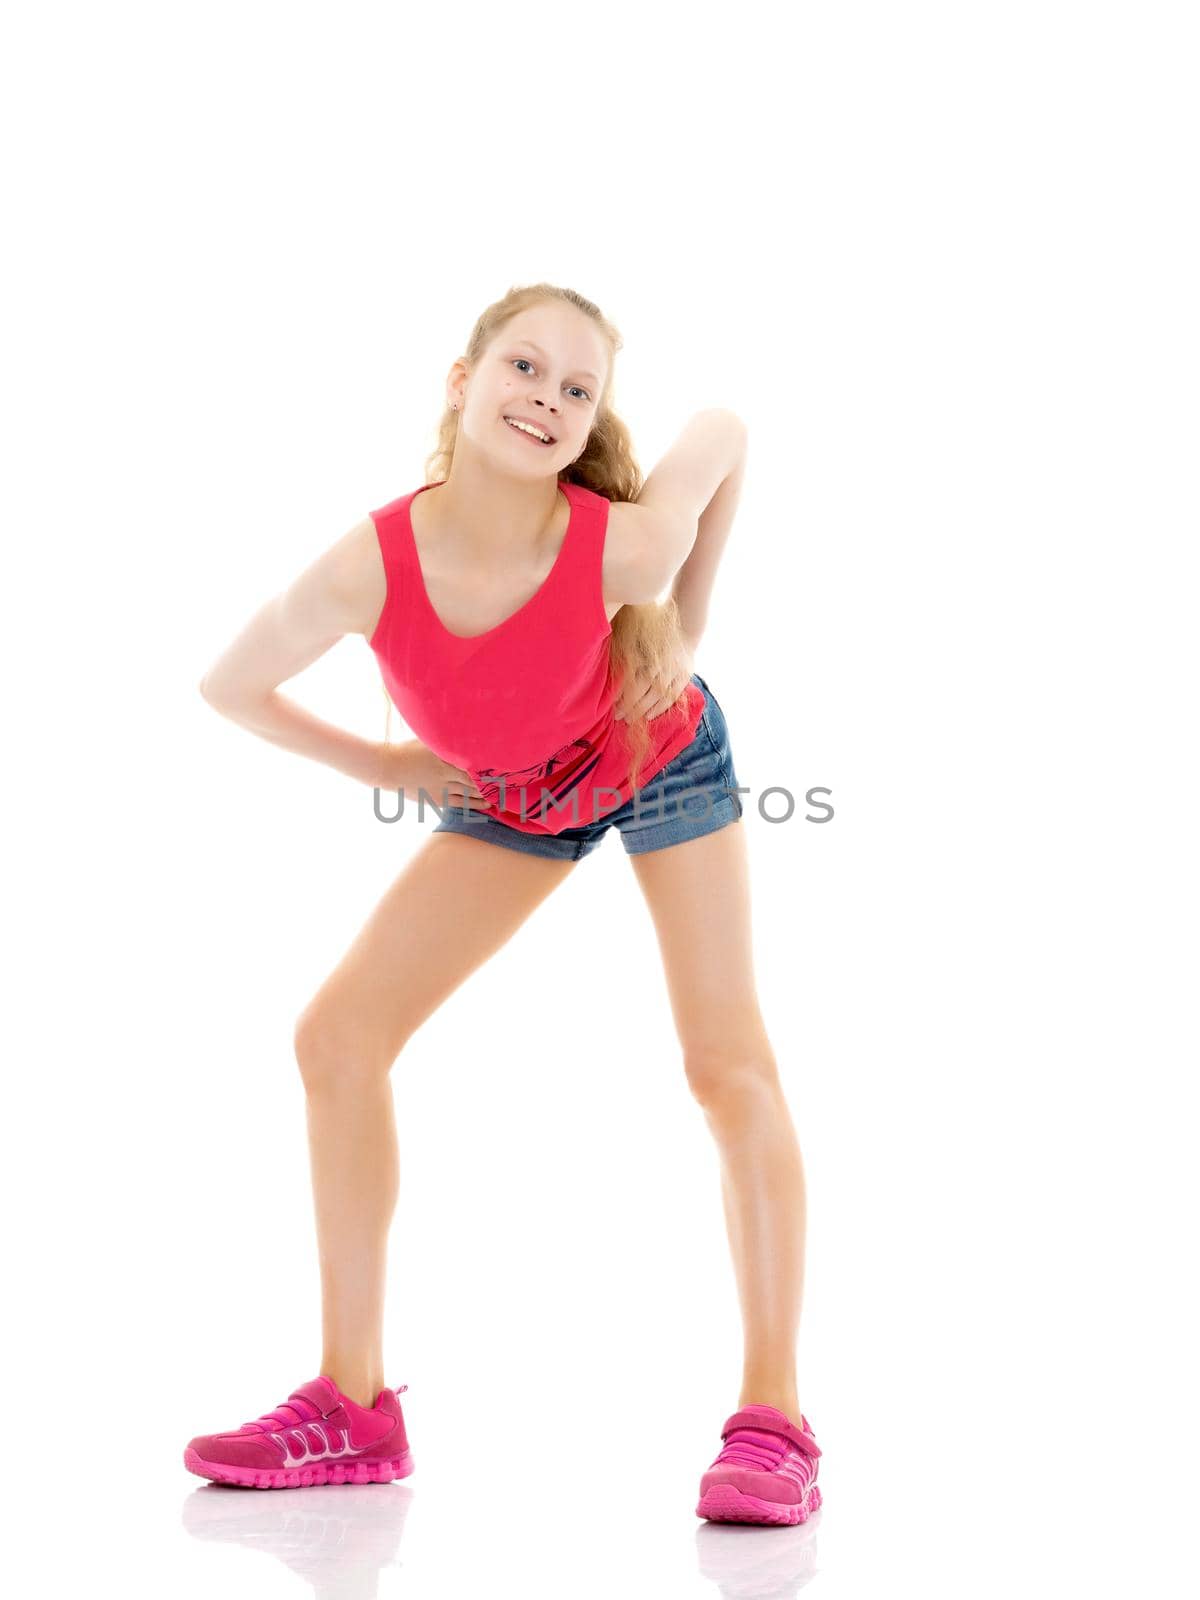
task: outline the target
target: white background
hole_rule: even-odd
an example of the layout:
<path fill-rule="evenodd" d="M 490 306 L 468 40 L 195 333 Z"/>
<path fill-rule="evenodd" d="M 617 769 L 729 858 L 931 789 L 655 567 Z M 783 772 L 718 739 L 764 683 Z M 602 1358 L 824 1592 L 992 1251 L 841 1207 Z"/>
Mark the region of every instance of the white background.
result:
<path fill-rule="evenodd" d="M 240 4 L 40 8 L 5 25 L 5 384 L 8 1074 L 5 1466 L 23 1591 L 442 1597 L 495 1587 L 534 1597 L 789 1595 L 814 1578 L 828 1596 L 1194 1593 L 1188 1527 L 1195 1510 L 1195 830 L 1196 62 L 1185 6 L 1108 4 L 303 8 Z M 403 1395 L 417 1472 L 391 1487 L 237 1494 L 186 1474 L 183 1444 L 262 1413 L 319 1369 L 319 1287 L 294 1020 L 426 832 L 374 821 L 369 790 L 218 718 L 196 684 L 249 616 L 369 510 L 420 484 L 449 369 L 480 311 L 511 285 L 543 279 L 580 289 L 622 329 L 615 399 L 647 473 L 696 409 L 731 406 L 750 424 L 749 472 L 696 665 L 724 706 L 741 783 L 787 785 L 801 802 L 781 826 L 747 810 L 759 991 L 805 1157 L 810 1215 L 798 1396 L 821 1444 L 825 1507 L 807 1528 L 732 1530 L 694 1517 L 697 1484 L 739 1395 L 741 1336 L 712 1139 L 685 1085 L 651 923 L 613 836 L 418 1033 L 394 1070 L 402 1186 L 390 1247 L 386 1377 Z M 287 688 L 318 715 L 381 738 L 384 703 L 373 657 L 352 635 Z M 833 822 L 804 822 L 806 788 L 832 789 Z"/>

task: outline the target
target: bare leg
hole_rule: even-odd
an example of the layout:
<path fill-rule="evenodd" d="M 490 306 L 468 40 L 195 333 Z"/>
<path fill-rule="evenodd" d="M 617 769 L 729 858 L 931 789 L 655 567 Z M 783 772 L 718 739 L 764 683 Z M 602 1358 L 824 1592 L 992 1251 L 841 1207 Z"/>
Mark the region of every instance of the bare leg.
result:
<path fill-rule="evenodd" d="M 371 1407 L 384 1384 L 383 1319 L 388 1231 L 398 1195 L 399 1166 L 390 1069 L 405 1042 L 466 977 L 494 953 L 576 864 L 521 853 L 460 834 L 434 834 L 412 859 L 378 905 L 342 960 L 306 1007 L 295 1027 L 296 1054 L 306 1089 L 310 1153 L 322 1289 L 323 1354 L 320 1370 L 354 1401 Z"/>
<path fill-rule="evenodd" d="M 706 836 L 630 858 L 654 921 L 687 1078 L 716 1141 L 721 1163 L 723 1203 L 744 1328 L 743 1374 L 736 1407 L 751 1403 L 774 1404 L 799 1426 L 796 1369 L 796 1349 L 805 1264 L 806 1194 L 802 1157 L 759 1006 L 753 976 L 749 879 L 743 827 L 737 821 Z"/>

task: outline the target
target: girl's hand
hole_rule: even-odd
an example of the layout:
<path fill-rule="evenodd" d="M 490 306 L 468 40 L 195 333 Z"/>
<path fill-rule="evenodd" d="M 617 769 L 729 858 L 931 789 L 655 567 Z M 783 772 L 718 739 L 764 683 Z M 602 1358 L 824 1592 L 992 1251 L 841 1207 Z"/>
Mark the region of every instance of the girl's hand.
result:
<path fill-rule="evenodd" d="M 653 678 L 643 671 L 637 672 L 623 684 L 616 703 L 614 714 L 617 720 L 632 721 L 644 713 L 650 719 L 670 709 L 683 693 L 692 677 L 696 642 L 684 636 L 668 662 L 665 676 Z"/>
<path fill-rule="evenodd" d="M 386 791 L 403 793 L 406 799 L 417 801 L 419 790 L 423 789 L 431 801 L 441 807 L 444 803 L 474 811 L 487 810 L 484 797 L 467 772 L 444 761 L 419 740 L 414 739 L 395 745 L 379 744 L 376 787 Z"/>

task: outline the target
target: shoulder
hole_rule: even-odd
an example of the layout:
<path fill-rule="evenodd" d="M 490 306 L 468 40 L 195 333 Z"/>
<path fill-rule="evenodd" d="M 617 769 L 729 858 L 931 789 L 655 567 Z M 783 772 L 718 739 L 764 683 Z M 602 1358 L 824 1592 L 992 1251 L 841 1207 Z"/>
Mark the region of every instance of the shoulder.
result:
<path fill-rule="evenodd" d="M 305 575 L 314 598 L 319 595 L 330 619 L 335 620 L 344 632 L 359 632 L 369 639 L 375 630 L 388 594 L 388 572 L 377 523 L 382 513 L 373 512 L 366 515 L 320 555 Z"/>
<path fill-rule="evenodd" d="M 380 508 L 370 511 L 364 520 L 375 523 L 379 527 L 383 528 L 394 522 L 401 512 L 414 497 L 415 491 L 399 496 L 388 502 Z"/>
<path fill-rule="evenodd" d="M 604 554 L 602 587 L 605 601 L 610 604 L 644 604 L 656 601 L 667 580 L 661 552 L 671 544 L 674 524 L 670 518 L 656 508 L 632 502 L 615 501 L 610 504 Z"/>

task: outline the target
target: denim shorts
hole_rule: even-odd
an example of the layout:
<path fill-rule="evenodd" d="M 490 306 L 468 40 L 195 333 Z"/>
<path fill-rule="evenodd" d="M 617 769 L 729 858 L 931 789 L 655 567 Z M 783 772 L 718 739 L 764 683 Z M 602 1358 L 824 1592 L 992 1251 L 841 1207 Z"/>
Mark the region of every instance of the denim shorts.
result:
<path fill-rule="evenodd" d="M 626 854 L 639 854 L 705 835 L 741 818 L 743 813 L 727 727 L 721 708 L 705 681 L 694 673 L 691 681 L 703 691 L 705 705 L 693 739 L 634 796 L 593 823 L 552 834 L 520 830 L 485 813 L 449 804 L 433 831 L 462 833 L 515 850 L 557 859 L 578 860 L 599 846 L 610 827 L 619 830 Z"/>

